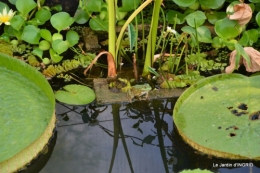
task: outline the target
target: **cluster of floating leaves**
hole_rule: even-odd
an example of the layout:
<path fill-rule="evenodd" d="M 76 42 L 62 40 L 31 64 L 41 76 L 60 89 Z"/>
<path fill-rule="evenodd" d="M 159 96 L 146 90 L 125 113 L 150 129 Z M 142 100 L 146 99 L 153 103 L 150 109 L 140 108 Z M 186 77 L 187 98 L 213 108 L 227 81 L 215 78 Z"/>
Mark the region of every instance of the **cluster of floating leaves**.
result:
<path fill-rule="evenodd" d="M 69 71 L 78 67 L 79 67 L 80 63 L 78 60 L 72 59 L 74 60 L 65 60 L 61 63 L 63 64 L 54 65 L 50 65 L 45 69 L 43 70 L 42 74 L 45 75 L 45 76 L 50 78 L 56 76 L 57 74 L 61 74 L 61 73 Z"/>
<path fill-rule="evenodd" d="M 187 63 L 191 66 L 195 66 L 200 68 L 198 69 L 202 71 L 221 70 L 222 72 L 227 65 L 227 63 L 218 62 L 214 62 L 216 61 L 211 59 L 206 59 L 207 55 L 208 54 L 202 53 L 198 54 L 197 52 L 196 54 L 192 54 L 187 56 L 185 59 Z"/>
<path fill-rule="evenodd" d="M 85 68 L 90 64 L 91 64 L 92 60 L 93 61 L 96 56 L 95 54 L 91 54 L 89 53 L 85 55 L 81 54 L 79 54 L 75 56 L 74 55 L 74 59 L 78 60 L 81 66 Z"/>
<path fill-rule="evenodd" d="M 169 79 L 164 81 L 160 84 L 160 87 L 165 89 L 174 88 L 182 88 L 191 85 L 195 83 L 199 80 L 204 78 L 205 77 L 200 75 L 199 71 L 190 71 L 189 74 L 176 75 L 173 79 Z"/>
<path fill-rule="evenodd" d="M 29 64 L 34 67 L 39 67 L 41 64 L 34 55 L 30 55 L 27 57 L 28 63 Z"/>
<path fill-rule="evenodd" d="M 64 75 L 62 72 L 61 74 L 56 77 L 59 78 L 63 78 L 65 82 L 67 82 L 71 81 L 72 77 L 71 75 L 67 74 Z"/>
<path fill-rule="evenodd" d="M 25 56 L 27 56 L 27 53 L 31 52 L 32 47 L 30 45 L 22 44 L 17 44 L 19 45 L 13 44 L 12 46 L 12 50 L 14 53 L 23 54 Z"/>
<path fill-rule="evenodd" d="M 42 74 L 50 78 L 62 73 L 67 72 L 74 69 L 78 68 L 79 66 L 86 67 L 91 63 L 95 56 L 94 54 L 88 54 L 86 55 L 81 54 L 74 56 L 74 59 L 70 60 L 65 60 L 61 62 L 63 63 L 56 65 L 50 65 L 45 69 L 43 70 Z"/>

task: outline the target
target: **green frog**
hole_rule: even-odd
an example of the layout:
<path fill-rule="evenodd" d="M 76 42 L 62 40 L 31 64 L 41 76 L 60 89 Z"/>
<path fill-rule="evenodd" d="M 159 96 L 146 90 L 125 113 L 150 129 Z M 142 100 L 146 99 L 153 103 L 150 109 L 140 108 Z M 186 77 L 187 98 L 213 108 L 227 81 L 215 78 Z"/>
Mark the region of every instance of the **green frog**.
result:
<path fill-rule="evenodd" d="M 149 91 L 153 90 L 152 89 L 150 85 L 148 84 L 142 84 L 138 85 L 135 85 L 131 87 L 128 91 L 128 96 L 131 101 L 132 99 L 137 98 L 139 100 L 146 100 L 148 97 Z"/>
<path fill-rule="evenodd" d="M 117 81 L 111 82 L 109 85 L 110 89 L 115 90 L 121 90 L 121 92 L 127 93 L 127 95 L 129 102 L 132 102 L 133 99 L 144 100 L 146 100 L 148 98 L 148 94 L 152 89 L 150 85 L 146 83 L 147 84 L 142 84 L 131 86 L 129 80 L 122 78 L 118 78 Z"/>

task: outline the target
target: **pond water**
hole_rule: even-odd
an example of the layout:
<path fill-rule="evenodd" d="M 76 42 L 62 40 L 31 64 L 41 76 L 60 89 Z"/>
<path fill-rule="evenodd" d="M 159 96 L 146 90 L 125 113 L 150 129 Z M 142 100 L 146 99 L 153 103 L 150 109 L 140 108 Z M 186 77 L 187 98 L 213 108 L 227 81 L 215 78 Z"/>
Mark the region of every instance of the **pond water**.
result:
<path fill-rule="evenodd" d="M 122 105 L 118 104 L 99 106 L 92 104 L 85 106 L 73 106 L 57 103 L 56 108 L 58 121 L 57 126 L 57 138 L 52 139 L 56 141 L 53 151 L 49 149 L 47 160 L 42 165 L 41 173 L 107 173 L 110 169 L 112 173 L 130 173 L 132 164 L 132 172 L 139 173 L 177 173 L 185 169 L 193 169 L 198 168 L 211 170 L 212 172 L 229 173 L 243 173 L 260 172 L 260 163 L 247 161 L 232 161 L 212 158 L 198 153 L 192 149 L 182 141 L 175 128 L 172 118 L 172 112 L 176 99 L 161 99 L 163 100 L 143 101 L 139 101 Z"/>

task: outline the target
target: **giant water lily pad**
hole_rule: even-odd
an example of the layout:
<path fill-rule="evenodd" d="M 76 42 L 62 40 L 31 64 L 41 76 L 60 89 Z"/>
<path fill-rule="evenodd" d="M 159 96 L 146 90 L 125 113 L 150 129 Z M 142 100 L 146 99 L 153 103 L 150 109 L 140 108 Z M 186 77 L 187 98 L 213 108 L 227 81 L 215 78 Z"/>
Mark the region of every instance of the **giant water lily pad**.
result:
<path fill-rule="evenodd" d="M 94 91 L 90 88 L 82 85 L 72 84 L 71 85 L 67 85 L 62 88 L 65 90 L 58 90 L 55 94 L 56 99 L 61 102 L 71 105 L 83 105 L 88 104 L 94 101 L 95 97 L 95 95 Z"/>
<path fill-rule="evenodd" d="M 3 54 L 0 54 L 0 111 L 0 140 L 1 138 L 0 147 L 0 172 L 15 172 L 20 168 L 29 163 L 32 159 L 38 155 L 38 154 L 48 142 L 49 138 L 52 136 L 52 132 L 55 125 L 55 116 L 54 112 L 55 106 L 55 100 L 53 92 L 49 84 L 42 74 L 37 71 L 36 69 L 21 61 Z"/>
<path fill-rule="evenodd" d="M 178 100 L 174 109 L 174 121 L 180 134 L 186 142 L 196 149 L 204 153 L 219 157 L 234 159 L 251 159 L 260 160 L 260 105 L 260 76 L 247 77 L 239 74 L 222 74 L 203 79 L 193 85 L 184 92 Z"/>

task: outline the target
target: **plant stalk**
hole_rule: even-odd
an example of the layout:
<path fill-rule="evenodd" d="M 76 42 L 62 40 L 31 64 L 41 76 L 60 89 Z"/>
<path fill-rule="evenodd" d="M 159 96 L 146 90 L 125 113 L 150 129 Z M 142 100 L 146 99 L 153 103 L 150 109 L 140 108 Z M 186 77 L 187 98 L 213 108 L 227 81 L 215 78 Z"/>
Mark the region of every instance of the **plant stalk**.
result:
<path fill-rule="evenodd" d="M 122 27 L 122 28 L 117 39 L 116 44 L 116 55 L 117 57 L 118 53 L 121 41 L 124 33 L 127 27 L 138 14 L 140 12 L 149 4 L 154 0 L 147 0 L 137 8 L 130 16 Z"/>
<path fill-rule="evenodd" d="M 157 33 L 159 17 L 160 8 L 162 0 L 155 0 L 153 12 L 151 26 L 150 31 L 148 37 L 148 41 L 146 55 L 144 67 L 143 71 L 142 76 L 147 76 L 149 74 L 149 70 L 148 67 L 151 67 L 153 63 L 153 57 L 155 53 L 155 49 L 156 43 Z"/>
<path fill-rule="evenodd" d="M 114 0 L 107 0 L 108 8 L 109 19 L 108 20 L 108 50 L 112 55 L 113 56 L 117 67 L 117 63 L 116 48 L 116 44 L 115 46 L 116 40 L 116 12 L 115 7 L 116 1 Z"/>

